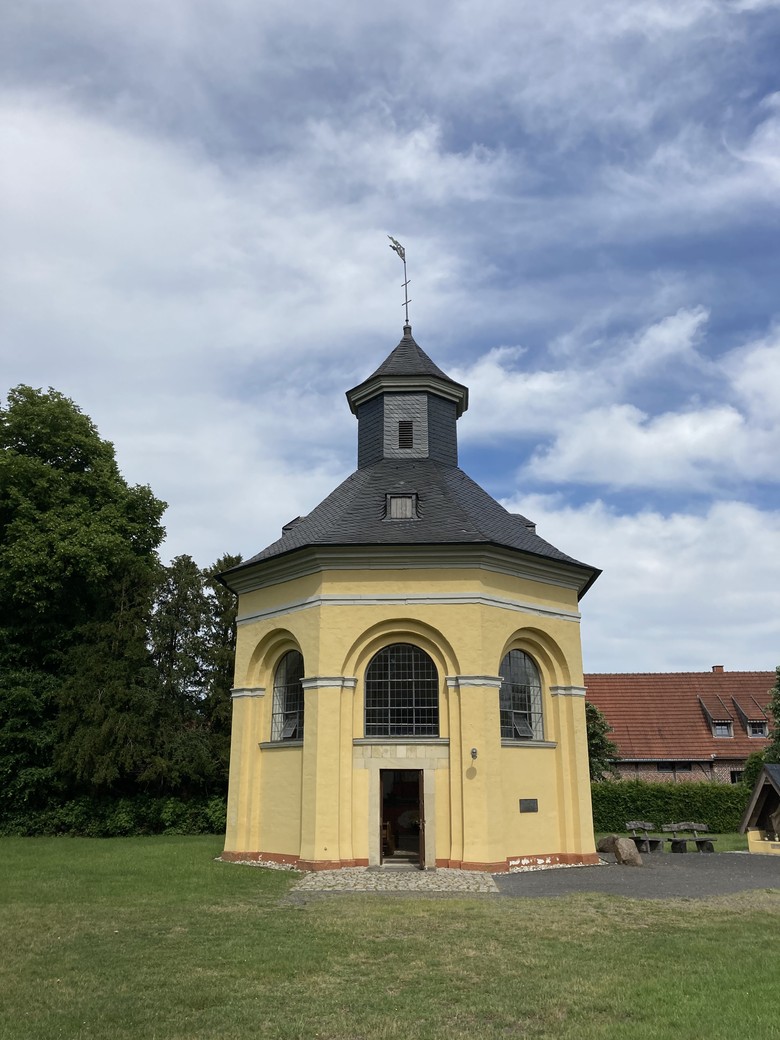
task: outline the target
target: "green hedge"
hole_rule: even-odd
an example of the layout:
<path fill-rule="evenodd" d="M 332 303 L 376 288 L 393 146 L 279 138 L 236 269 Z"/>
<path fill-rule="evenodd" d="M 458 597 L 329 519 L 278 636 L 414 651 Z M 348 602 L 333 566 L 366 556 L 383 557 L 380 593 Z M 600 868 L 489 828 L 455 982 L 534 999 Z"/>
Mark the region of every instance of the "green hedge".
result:
<path fill-rule="evenodd" d="M 84 796 L 67 802 L 27 813 L 14 813 L 0 818 L 0 836 L 37 836 L 60 835 L 92 837 L 109 837 L 154 834 L 180 834 L 224 833 L 226 818 L 226 803 L 223 797 L 188 799 L 165 797 L 136 796 L 131 798 L 99 799 Z"/>
<path fill-rule="evenodd" d="M 87 796 L 25 814 L 13 814 L 0 819 L 0 835 L 30 836 L 55 835 L 106 837 L 151 834 L 182 834 L 225 833 L 226 805 L 223 796 L 184 800 L 170 797 L 156 798 L 145 796 L 115 799 L 94 799 Z M 751 792 L 745 784 L 728 785 L 702 782 L 688 783 L 657 783 L 638 781 L 606 781 L 592 784 L 594 830 L 623 832 L 629 819 L 648 819 L 660 827 L 663 823 L 690 820 L 704 823 L 715 833 L 725 833 L 737 831 Z"/>
<path fill-rule="evenodd" d="M 602 832 L 623 832 L 627 820 L 640 819 L 652 821 L 658 828 L 665 823 L 688 821 L 704 823 L 715 833 L 736 832 L 751 793 L 745 784 L 722 784 L 703 782 L 669 783 L 625 780 L 592 783 L 594 830 Z"/>

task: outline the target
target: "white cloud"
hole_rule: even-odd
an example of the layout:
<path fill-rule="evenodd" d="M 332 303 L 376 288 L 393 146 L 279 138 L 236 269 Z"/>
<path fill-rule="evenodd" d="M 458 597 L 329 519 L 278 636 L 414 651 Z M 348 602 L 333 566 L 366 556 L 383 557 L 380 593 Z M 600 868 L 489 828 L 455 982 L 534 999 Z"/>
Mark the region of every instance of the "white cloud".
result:
<path fill-rule="evenodd" d="M 604 571 L 582 602 L 585 671 L 643 671 L 706 670 L 714 663 L 723 663 L 727 669 L 773 669 L 780 661 L 780 511 L 763 511 L 738 501 L 718 502 L 701 515 L 683 512 L 667 515 L 650 510 L 633 515 L 619 515 L 600 502 L 569 508 L 557 497 L 517 495 L 504 505 L 535 520 L 539 534 L 569 554 Z"/>
<path fill-rule="evenodd" d="M 624 347 L 615 367 L 615 382 L 632 382 L 648 372 L 657 371 L 671 364 L 687 363 L 699 366 L 702 360 L 694 348 L 703 332 L 710 313 L 702 306 L 690 309 L 680 309 L 675 314 L 669 315 L 644 330 Z"/>
<path fill-rule="evenodd" d="M 645 580 L 677 581 L 651 546 L 664 544 L 684 575 L 689 564 L 720 521 L 737 526 L 723 543 L 743 570 L 723 560 L 737 630 L 736 589 L 752 619 L 750 543 L 771 555 L 760 512 L 748 502 L 776 486 L 780 439 L 780 340 L 772 325 L 775 297 L 766 231 L 777 215 L 778 103 L 765 53 L 772 3 L 705 0 L 526 4 L 489 0 L 476 12 L 468 3 L 369 5 L 353 0 L 310 2 L 138 3 L 32 0 L 12 11 L 5 45 L 4 166 L 4 380 L 55 386 L 75 399 L 115 444 L 124 473 L 169 501 L 167 553 L 189 552 L 205 565 L 227 550 L 252 553 L 278 536 L 280 524 L 319 501 L 354 466 L 355 426 L 342 394 L 380 363 L 401 333 L 401 268 L 383 236 L 391 232 L 408 246 L 414 333 L 439 365 L 472 389 L 461 435 L 472 450 L 539 443 L 521 486 L 563 485 L 673 490 L 680 504 L 692 488 L 714 497 L 744 494 L 745 505 L 697 518 L 683 503 L 674 516 L 621 517 L 604 506 L 561 511 L 584 536 L 595 518 Z M 711 596 L 711 552 L 693 574 Z M 647 616 L 646 641 L 664 624 L 660 606 Z M 599 563 L 598 537 L 580 555 Z M 598 608 L 606 576 L 585 601 Z M 768 263 L 750 265 L 761 242 Z M 708 638 L 691 626 L 691 648 Z M 668 644 L 681 659 L 686 640 Z"/>
<path fill-rule="evenodd" d="M 764 97 L 760 109 L 769 113 L 757 126 L 744 149 L 735 151 L 736 155 L 745 162 L 754 165 L 776 186 L 780 177 L 780 92 L 776 92 Z"/>
<path fill-rule="evenodd" d="M 568 421 L 573 400 L 582 408 L 601 397 L 601 389 L 596 382 L 588 385 L 581 372 L 571 369 L 528 371 L 525 366 L 528 359 L 526 352 L 519 347 L 502 347 L 492 349 L 467 368 L 454 368 L 450 372 L 453 378 L 469 386 L 471 403 L 467 429 L 469 437 L 502 438 L 519 434 L 553 430 Z"/>
<path fill-rule="evenodd" d="M 711 408 L 650 418 L 631 405 L 617 405 L 587 412 L 559 433 L 552 448 L 538 450 L 526 468 L 531 475 L 549 481 L 573 481 L 604 484 L 613 488 L 638 487 L 710 489 L 726 476 L 732 479 L 744 452 L 740 450 L 745 439 L 743 419 L 736 410 L 728 407 Z"/>
<path fill-rule="evenodd" d="M 466 434 L 472 441 L 536 435 L 540 443 L 521 474 L 541 481 L 598 484 L 611 488 L 670 488 L 714 491 L 750 480 L 778 481 L 777 460 L 780 448 L 780 340 L 776 334 L 734 350 L 715 363 L 696 347 L 702 339 L 708 315 L 702 307 L 694 307 L 668 316 L 618 343 L 583 344 L 581 355 L 590 362 L 586 368 L 569 344 L 562 358 L 565 368 L 527 371 L 523 350 L 504 348 L 491 351 L 468 368 L 457 370 L 456 378 L 470 386 L 474 403 Z M 633 403 L 651 375 L 673 387 L 686 366 L 692 374 L 684 402 L 678 409 L 651 413 Z M 710 399 L 701 397 L 705 387 Z"/>
<path fill-rule="evenodd" d="M 723 372 L 741 401 L 756 423 L 769 426 L 776 425 L 780 411 L 780 327 L 774 329 L 766 338 L 731 352 L 722 361 Z"/>
<path fill-rule="evenodd" d="M 571 333 L 563 350 L 560 341 L 554 345 L 552 360 L 562 363 L 561 368 L 529 369 L 527 350 L 517 347 L 494 348 L 470 365 L 452 370 L 454 377 L 474 388 L 475 402 L 470 434 L 491 436 L 530 431 L 546 434 L 571 427 L 572 418 L 586 414 L 595 407 L 606 407 L 621 400 L 620 394 L 631 392 L 649 376 L 665 371 L 671 363 L 701 371 L 708 365 L 696 348 L 707 322 L 708 312 L 699 306 L 679 309 L 629 336 L 589 339 L 584 329 L 578 337 Z"/>

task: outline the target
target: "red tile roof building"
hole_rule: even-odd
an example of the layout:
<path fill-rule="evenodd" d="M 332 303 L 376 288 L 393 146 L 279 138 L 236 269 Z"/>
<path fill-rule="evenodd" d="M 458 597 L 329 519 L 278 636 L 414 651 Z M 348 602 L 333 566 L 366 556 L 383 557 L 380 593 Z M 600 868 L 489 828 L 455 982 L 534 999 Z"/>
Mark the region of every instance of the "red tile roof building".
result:
<path fill-rule="evenodd" d="M 767 709 L 775 676 L 774 672 L 728 672 L 719 664 L 709 672 L 695 673 L 592 674 L 584 676 L 588 700 L 601 710 L 614 730 L 609 737 L 619 746 L 620 758 L 617 768 L 621 778 L 667 781 L 700 780 L 737 782 L 749 754 L 767 747 L 772 721 Z"/>

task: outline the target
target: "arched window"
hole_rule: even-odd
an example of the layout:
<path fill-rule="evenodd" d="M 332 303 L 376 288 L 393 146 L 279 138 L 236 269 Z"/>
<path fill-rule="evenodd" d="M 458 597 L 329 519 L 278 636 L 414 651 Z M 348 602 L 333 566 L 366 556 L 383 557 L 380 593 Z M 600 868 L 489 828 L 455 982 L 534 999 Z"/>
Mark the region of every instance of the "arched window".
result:
<path fill-rule="evenodd" d="M 274 679 L 272 725 L 271 740 L 276 741 L 302 739 L 304 730 L 304 702 L 303 689 L 301 681 L 304 674 L 304 662 L 301 653 L 296 650 L 291 650 L 284 654 L 277 667 Z"/>
<path fill-rule="evenodd" d="M 501 662 L 500 673 L 502 680 L 499 697 L 501 737 L 505 739 L 543 740 L 542 693 L 540 676 L 537 666 L 531 657 L 519 650 L 511 650 Z"/>
<path fill-rule="evenodd" d="M 365 680 L 365 736 L 405 737 L 439 736 L 438 675 L 434 662 L 426 653 L 414 645 L 401 643 L 387 646 L 375 655 L 367 668 Z"/>

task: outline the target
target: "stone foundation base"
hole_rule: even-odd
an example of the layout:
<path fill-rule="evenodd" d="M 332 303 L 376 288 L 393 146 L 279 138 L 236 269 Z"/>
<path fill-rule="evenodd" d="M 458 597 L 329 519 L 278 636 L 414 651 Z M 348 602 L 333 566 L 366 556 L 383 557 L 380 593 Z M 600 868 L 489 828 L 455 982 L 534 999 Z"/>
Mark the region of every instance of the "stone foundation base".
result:
<path fill-rule="evenodd" d="M 436 868 L 449 868 L 484 872 L 494 874 L 507 872 L 514 868 L 521 867 L 539 867 L 563 865 L 596 865 L 601 861 L 597 853 L 553 853 L 516 856 L 509 856 L 505 861 L 487 862 L 463 861 L 451 859 L 436 859 Z"/>
<path fill-rule="evenodd" d="M 560 853 L 524 855 L 508 857 L 507 862 L 507 869 L 527 867 L 546 867 L 562 865 L 598 865 L 601 861 L 599 855 L 595 853 Z"/>
<path fill-rule="evenodd" d="M 302 871 L 313 871 L 332 870 L 351 867 L 368 866 L 368 859 L 337 860 L 317 861 L 305 860 L 294 854 L 283 854 L 271 852 L 255 851 L 240 852 L 234 851 L 224 851 L 221 856 L 222 860 L 230 862 L 260 862 L 264 861 L 286 865 Z"/>
<path fill-rule="evenodd" d="M 519 867 L 535 867 L 539 868 L 562 865 L 596 865 L 601 861 L 597 853 L 552 853 L 542 854 L 511 856 L 502 861 L 488 862 L 469 861 L 449 859 L 436 859 L 436 868 L 468 870 L 493 874 L 503 873 Z M 233 862 L 248 861 L 252 862 L 265 861 L 282 864 L 304 871 L 315 871 L 334 870 L 352 867 L 368 867 L 368 859 L 311 861 L 302 859 L 297 855 L 257 851 L 240 852 L 232 851 L 224 851 L 221 858 L 226 861 Z"/>
<path fill-rule="evenodd" d="M 316 861 L 300 859 L 298 865 L 300 870 L 313 871 L 333 870 L 354 867 L 368 867 L 368 859 L 358 859 L 334 861 Z"/>
<path fill-rule="evenodd" d="M 265 861 L 277 863 L 297 868 L 299 864 L 299 856 L 291 854 L 282 854 L 269 852 L 253 851 L 223 851 L 220 858 L 224 861 L 233 862 L 252 862 Z"/>
<path fill-rule="evenodd" d="M 492 874 L 506 872 L 508 868 L 506 861 L 486 862 L 449 859 L 436 859 L 436 868 L 466 870 L 489 873 Z"/>

